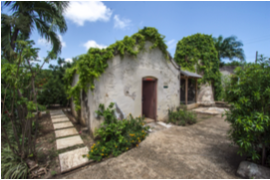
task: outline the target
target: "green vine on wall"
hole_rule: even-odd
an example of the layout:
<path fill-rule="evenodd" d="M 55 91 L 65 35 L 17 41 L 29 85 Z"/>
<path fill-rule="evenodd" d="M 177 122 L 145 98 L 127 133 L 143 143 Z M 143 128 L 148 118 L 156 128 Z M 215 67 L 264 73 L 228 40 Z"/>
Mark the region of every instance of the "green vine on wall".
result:
<path fill-rule="evenodd" d="M 65 74 L 64 79 L 66 83 L 67 93 L 70 99 L 72 96 L 75 105 L 75 109 L 78 110 L 80 109 L 80 93 L 83 89 L 86 93 L 89 88 L 92 90 L 95 88 L 94 84 L 94 80 L 100 77 L 104 72 L 108 65 L 107 61 L 111 59 L 116 55 L 120 55 L 122 58 L 126 55 L 136 57 L 139 52 L 144 50 L 145 42 L 149 41 L 153 44 L 149 49 L 159 48 L 167 59 L 169 59 L 169 55 L 167 51 L 167 46 L 164 41 L 165 36 L 158 33 L 157 29 L 150 27 L 146 27 L 140 30 L 135 34 L 130 37 L 126 35 L 123 40 L 117 42 L 111 45 L 105 49 L 90 48 L 87 53 L 79 56 L 77 61 L 74 66 L 66 70 Z M 73 80 L 75 73 L 79 75 L 79 79 L 76 85 L 72 87 L 71 84 Z"/>
<path fill-rule="evenodd" d="M 183 70 L 187 70 L 193 72 L 197 69 L 197 73 L 203 74 L 203 78 L 197 82 L 204 83 L 208 82 L 214 86 L 214 95 L 215 100 L 219 99 L 221 94 L 222 89 L 221 82 L 221 74 L 219 70 L 219 63 L 218 54 L 215 48 L 212 36 L 198 33 L 193 35 L 185 37 L 178 42 L 175 54 L 174 59 L 181 67 Z"/>

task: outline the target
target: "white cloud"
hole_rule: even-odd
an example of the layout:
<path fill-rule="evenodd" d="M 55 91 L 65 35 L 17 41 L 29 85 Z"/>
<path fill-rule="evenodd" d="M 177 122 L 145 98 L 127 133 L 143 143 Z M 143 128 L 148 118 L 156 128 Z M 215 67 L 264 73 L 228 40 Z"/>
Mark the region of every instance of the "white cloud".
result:
<path fill-rule="evenodd" d="M 112 12 L 110 9 L 105 6 L 102 2 L 96 1 L 80 1 L 82 2 L 71 1 L 68 8 L 66 10 L 64 14 L 64 16 L 80 26 L 83 26 L 85 21 L 94 22 L 99 20 L 103 21 L 107 21 L 110 19 Z"/>
<path fill-rule="evenodd" d="M 66 58 L 65 61 L 66 62 L 70 62 L 70 63 L 74 61 L 70 58 Z"/>
<path fill-rule="evenodd" d="M 114 18 L 114 28 L 124 29 L 131 25 L 131 20 L 122 18 L 121 20 L 120 17 L 117 15 L 115 15 Z"/>
<path fill-rule="evenodd" d="M 94 40 L 90 40 L 88 41 L 83 45 L 86 49 L 87 50 L 92 47 L 95 48 L 103 49 L 107 47 L 107 46 L 96 43 Z"/>
<path fill-rule="evenodd" d="M 51 45 L 50 42 L 43 38 L 39 38 L 38 40 L 38 44 L 43 45 L 41 46 L 46 46 L 47 48 Z M 62 47 L 66 47 L 66 44 L 63 40 L 62 36 L 59 34 L 58 33 L 58 37 L 61 43 Z"/>
<path fill-rule="evenodd" d="M 66 47 L 66 44 L 63 40 L 62 36 L 60 35 L 58 35 L 59 39 L 61 43 L 62 47 Z"/>
<path fill-rule="evenodd" d="M 167 42 L 168 48 L 168 49 L 172 49 L 176 47 L 176 41 L 173 39 Z"/>
<path fill-rule="evenodd" d="M 46 46 L 49 46 L 50 44 L 50 42 L 43 38 L 39 38 L 38 40 L 38 44 Z"/>

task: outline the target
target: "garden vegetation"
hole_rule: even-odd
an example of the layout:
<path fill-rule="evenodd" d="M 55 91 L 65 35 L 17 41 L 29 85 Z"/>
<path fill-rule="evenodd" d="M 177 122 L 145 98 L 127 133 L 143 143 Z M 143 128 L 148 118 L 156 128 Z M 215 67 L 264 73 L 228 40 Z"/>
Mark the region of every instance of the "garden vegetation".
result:
<path fill-rule="evenodd" d="M 196 113 L 189 111 L 185 109 L 180 109 L 182 108 L 177 107 L 175 111 L 171 110 L 169 110 L 168 115 L 169 117 L 168 122 L 172 123 L 176 125 L 182 126 L 194 124 L 196 123 Z"/>
<path fill-rule="evenodd" d="M 38 133 L 39 127 L 36 114 L 45 109 L 45 107 L 37 103 L 38 90 L 37 89 L 41 81 L 36 79 L 42 69 L 44 64 L 55 58 L 57 54 L 61 51 L 61 43 L 55 31 L 63 33 L 68 29 L 62 14 L 64 10 L 67 6 L 69 2 L 55 2 L 35 1 L 27 2 L 7 1 L 3 3 L 2 8 L 8 8 L 13 13 L 9 15 L 1 13 L 1 135 L 2 139 L 1 150 L 1 178 L 27 178 L 29 172 L 27 162 L 31 161 L 37 163 L 36 141 Z M 38 53 L 39 49 L 34 47 L 34 42 L 28 38 L 35 28 L 38 33 L 52 44 L 52 48 L 40 66 L 38 63 Z"/>
<path fill-rule="evenodd" d="M 134 118 L 130 113 L 127 119 L 118 120 L 115 115 L 115 110 L 113 109 L 114 103 L 111 103 L 106 110 L 103 104 L 99 104 L 99 109 L 96 113 L 98 114 L 99 118 L 104 120 L 100 128 L 96 132 L 95 136 L 97 136 L 99 140 L 91 148 L 91 149 L 87 155 L 87 159 L 92 159 L 96 161 L 100 161 L 104 158 L 110 156 L 110 155 L 117 156 L 126 151 L 134 147 L 138 147 L 140 142 L 145 139 L 148 134 L 149 127 L 144 125 L 144 118 L 140 117 Z"/>
<path fill-rule="evenodd" d="M 204 83 L 208 83 L 214 87 L 214 97 L 216 100 L 220 99 L 222 89 L 221 82 L 221 74 L 219 70 L 219 64 L 218 53 L 215 47 L 213 39 L 211 35 L 207 35 L 198 33 L 199 34 L 192 35 L 184 38 L 177 43 L 176 51 L 174 56 L 174 60 L 181 66 L 181 69 L 199 73 L 203 75 L 202 79 L 199 79 L 198 82 L 200 84 Z"/>
<path fill-rule="evenodd" d="M 241 67 L 238 67 L 235 71 L 235 75 L 232 76 L 230 82 L 226 85 L 225 100 L 231 104 L 230 111 L 226 112 L 226 120 L 231 124 L 231 128 L 229 132 L 230 137 L 233 142 L 240 147 L 239 152 L 241 155 L 246 154 L 250 159 L 250 160 L 260 164 L 270 166 L 270 59 L 261 56 L 258 61 L 258 63 L 247 63 Z"/>

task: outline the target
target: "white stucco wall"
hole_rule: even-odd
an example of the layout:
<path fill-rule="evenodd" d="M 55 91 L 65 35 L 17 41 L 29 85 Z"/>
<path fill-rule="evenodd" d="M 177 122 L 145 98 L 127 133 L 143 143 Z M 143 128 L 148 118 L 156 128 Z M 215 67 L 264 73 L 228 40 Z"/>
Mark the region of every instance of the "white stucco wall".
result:
<path fill-rule="evenodd" d="M 73 98 L 71 98 L 71 111 L 73 115 L 76 119 L 78 119 L 78 115 L 75 109 L 75 105 L 73 101 Z M 79 79 L 79 75 L 77 74 L 76 73 L 73 77 L 72 86 L 75 86 Z"/>
<path fill-rule="evenodd" d="M 157 78 L 157 120 L 161 121 L 166 119 L 168 114 L 168 109 L 179 106 L 180 102 L 179 91 L 180 87 L 179 78 L 178 80 L 179 71 L 173 66 L 169 60 L 166 60 L 161 51 L 158 48 L 144 52 L 140 52 L 137 56 L 137 58 L 125 56 L 122 60 L 120 56 L 116 56 L 111 60 L 108 61 L 109 66 L 99 79 L 95 81 L 95 89 L 92 91 L 88 89 L 88 105 L 90 112 L 88 125 L 92 133 L 97 129 L 101 122 L 100 120 L 96 119 L 95 112 L 98 108 L 99 104 L 104 104 L 107 108 L 111 102 L 115 102 L 121 110 L 125 118 L 130 112 L 133 116 L 137 117 L 142 115 L 142 78 L 144 77 L 151 76 Z M 152 44 L 148 42 L 146 44 L 146 50 Z M 163 85 L 168 85 L 168 88 L 164 88 Z"/>

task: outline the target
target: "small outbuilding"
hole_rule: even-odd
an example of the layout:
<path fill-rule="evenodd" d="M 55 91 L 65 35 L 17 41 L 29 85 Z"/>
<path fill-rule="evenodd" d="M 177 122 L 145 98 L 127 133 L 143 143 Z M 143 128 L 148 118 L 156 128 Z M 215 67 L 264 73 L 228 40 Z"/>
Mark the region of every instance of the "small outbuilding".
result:
<path fill-rule="evenodd" d="M 167 119 L 168 113 L 168 109 L 177 107 L 180 103 L 180 72 L 177 65 L 172 58 L 166 59 L 164 55 L 159 48 L 149 49 L 152 43 L 146 40 L 145 46 L 145 50 L 138 53 L 136 58 L 133 58 L 127 55 L 121 58 L 118 54 L 108 61 L 108 66 L 103 74 L 97 79 L 94 82 L 95 87 L 93 91 L 89 90 L 81 93 L 81 109 L 79 113 L 75 111 L 75 106 L 72 102 L 71 109 L 74 116 L 80 119 L 81 123 L 87 125 L 92 134 L 101 122 L 97 117 L 95 111 L 97 111 L 100 104 L 104 104 L 107 108 L 111 102 L 115 103 L 115 107 L 119 118 L 126 118 L 130 113 L 135 117 L 144 116 L 155 121 L 162 121 Z M 79 81 L 79 75 L 75 74 L 73 78 L 73 86 Z"/>
<path fill-rule="evenodd" d="M 92 135 L 102 122 L 95 113 L 98 109 L 100 104 L 104 104 L 107 108 L 111 102 L 115 103 L 116 113 L 119 119 L 125 118 L 131 113 L 134 117 L 143 116 L 148 120 L 159 121 L 164 121 L 168 119 L 168 110 L 180 106 L 180 101 L 187 105 L 193 103 L 197 104 L 200 94 L 197 89 L 197 79 L 202 77 L 200 75 L 186 71 L 181 71 L 179 67 L 166 50 L 164 55 L 164 49 L 154 46 L 153 43 L 146 38 L 143 48 L 138 53 L 135 57 L 128 54 L 121 55 L 119 54 L 114 54 L 114 56 L 106 61 L 108 65 L 103 73 L 93 82 L 94 88 L 93 90 L 81 91 L 80 98 L 81 107 L 79 111 L 75 111 L 75 104 L 71 102 L 71 108 L 73 115 L 79 119 L 80 123 L 88 127 Z M 75 86 L 79 80 L 79 74 L 75 73 L 73 77 L 72 86 Z M 136 49 L 135 45 L 132 49 Z"/>

